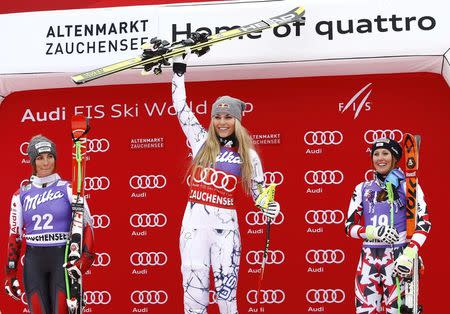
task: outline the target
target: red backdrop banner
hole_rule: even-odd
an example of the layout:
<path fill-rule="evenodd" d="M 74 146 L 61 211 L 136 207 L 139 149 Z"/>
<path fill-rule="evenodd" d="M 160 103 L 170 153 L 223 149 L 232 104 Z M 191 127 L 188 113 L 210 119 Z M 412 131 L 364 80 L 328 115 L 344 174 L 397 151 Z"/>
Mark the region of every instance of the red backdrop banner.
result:
<path fill-rule="evenodd" d="M 255 298 L 265 238 L 263 218 L 248 198 L 240 196 L 239 220 L 243 246 L 238 289 L 239 312 L 244 313 L 354 313 L 354 276 L 362 241 L 347 238 L 344 232 L 344 223 L 350 198 L 356 184 L 371 176 L 369 148 L 376 138 L 387 136 L 401 141 L 405 132 L 422 135 L 419 178 L 426 197 L 433 227 L 422 253 L 427 270 L 421 284 L 421 299 L 427 313 L 439 313 L 446 293 L 435 288 L 450 279 L 442 260 L 448 261 L 446 229 L 445 223 L 448 168 L 450 122 L 449 89 L 442 77 L 434 74 L 398 74 L 362 76 L 203 82 L 187 83 L 188 101 L 204 126 L 209 123 L 210 106 L 219 95 L 232 95 L 248 102 L 243 122 L 250 131 L 262 159 L 267 183 L 278 183 L 276 197 L 283 211 L 272 226 L 269 258 L 262 287 L 264 296 L 258 302 Z M 6 265 L 6 248 L 10 197 L 31 173 L 26 148 L 32 135 L 42 134 L 54 140 L 58 149 L 57 167 L 61 176 L 70 180 L 70 117 L 74 114 L 85 114 L 91 118 L 91 126 L 86 184 L 86 193 L 94 219 L 97 259 L 85 279 L 86 313 L 183 313 L 180 262 L 178 243 L 181 220 L 187 199 L 186 170 L 190 161 L 190 151 L 171 105 L 170 83 L 160 84 L 89 87 L 13 93 L 0 105 L 0 122 L 6 135 L 2 138 L 3 158 L 0 205 L 0 224 L 3 230 L 0 240 L 0 265 Z M 4 314 L 27 312 L 25 304 L 0 294 L 0 309 Z M 218 313 L 214 292 L 210 290 L 210 313 Z"/>

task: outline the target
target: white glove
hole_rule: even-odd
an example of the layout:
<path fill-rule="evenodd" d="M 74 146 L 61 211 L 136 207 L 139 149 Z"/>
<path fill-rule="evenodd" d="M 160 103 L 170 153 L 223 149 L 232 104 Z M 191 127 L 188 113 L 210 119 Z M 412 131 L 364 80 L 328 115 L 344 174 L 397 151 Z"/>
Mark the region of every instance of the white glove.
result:
<path fill-rule="evenodd" d="M 394 266 L 393 277 L 402 277 L 404 278 L 412 276 L 412 272 L 414 260 L 417 256 L 417 248 L 406 247 L 403 252 L 395 261 Z"/>
<path fill-rule="evenodd" d="M 185 49 L 185 53 L 182 55 L 180 55 L 173 57 L 173 63 L 179 63 L 186 64 L 190 57 L 191 53 L 191 51 L 189 47 L 186 47 Z"/>
<path fill-rule="evenodd" d="M 280 212 L 280 206 L 278 202 L 274 201 L 268 203 L 268 207 L 266 208 L 261 207 L 261 210 L 265 216 L 273 220 L 274 219 L 275 219 Z"/>
<path fill-rule="evenodd" d="M 378 240 L 389 244 L 393 244 L 399 240 L 399 235 L 397 231 L 394 227 L 382 225 L 377 227 L 373 226 L 367 226 L 366 229 L 366 235 L 368 240 Z"/>
<path fill-rule="evenodd" d="M 69 277 L 73 279 L 73 280 L 77 280 L 82 276 L 81 271 L 78 267 L 77 261 L 70 261 L 62 265 L 67 270 Z"/>

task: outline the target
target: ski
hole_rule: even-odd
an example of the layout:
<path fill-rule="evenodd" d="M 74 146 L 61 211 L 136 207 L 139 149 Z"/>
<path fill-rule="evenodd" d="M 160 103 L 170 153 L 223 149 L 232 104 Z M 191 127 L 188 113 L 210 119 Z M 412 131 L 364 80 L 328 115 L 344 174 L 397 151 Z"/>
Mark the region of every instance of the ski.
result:
<path fill-rule="evenodd" d="M 154 72 L 157 74 L 161 73 L 161 65 L 169 65 L 167 60 L 176 56 L 183 55 L 186 51 L 187 46 L 193 52 L 200 56 L 206 53 L 213 44 L 257 32 L 298 21 L 300 21 L 305 12 L 304 7 L 300 6 L 286 13 L 282 14 L 234 29 L 229 30 L 209 36 L 205 33 L 192 33 L 189 39 L 169 44 L 169 42 L 153 38 L 150 43 L 153 44 L 153 49 L 144 49 L 144 53 L 140 56 L 109 65 L 72 76 L 73 83 L 82 84 L 124 70 L 139 66 L 144 66 L 145 70 L 148 71 L 155 67 Z"/>
<path fill-rule="evenodd" d="M 72 117 L 71 122 L 73 146 L 72 147 L 72 193 L 73 197 L 72 208 L 72 220 L 69 238 L 66 246 L 65 263 L 79 259 L 82 253 L 83 239 L 84 205 L 84 183 L 86 163 L 87 141 L 86 135 L 89 130 L 88 119 L 80 114 Z M 68 308 L 70 314 L 81 314 L 83 311 L 83 300 L 82 277 L 75 279 L 70 278 L 66 269 L 65 273 L 67 301 Z"/>
<path fill-rule="evenodd" d="M 407 224 L 407 238 L 410 240 L 416 228 L 417 218 L 417 198 L 416 191 L 418 180 L 419 153 L 420 141 L 421 139 L 419 135 L 412 135 L 406 132 L 404 141 L 405 157 L 406 196 Z M 418 255 L 414 260 L 412 277 L 404 279 L 405 289 L 405 298 L 404 303 L 400 308 L 400 313 L 405 314 L 418 314 L 422 312 L 422 306 L 418 304 L 419 286 L 419 271 L 423 267 L 421 258 Z"/>
<path fill-rule="evenodd" d="M 274 201 L 275 197 L 275 191 L 277 184 L 271 184 L 261 192 L 256 201 L 255 204 L 258 209 L 267 208 L 270 202 Z M 259 300 L 259 295 L 261 288 L 262 281 L 263 281 L 265 266 L 267 260 L 268 252 L 270 241 L 270 233 L 271 219 L 267 217 L 266 230 L 266 234 L 265 245 L 263 255 L 263 259 L 261 265 L 261 270 L 259 279 L 258 284 L 257 297 Z"/>

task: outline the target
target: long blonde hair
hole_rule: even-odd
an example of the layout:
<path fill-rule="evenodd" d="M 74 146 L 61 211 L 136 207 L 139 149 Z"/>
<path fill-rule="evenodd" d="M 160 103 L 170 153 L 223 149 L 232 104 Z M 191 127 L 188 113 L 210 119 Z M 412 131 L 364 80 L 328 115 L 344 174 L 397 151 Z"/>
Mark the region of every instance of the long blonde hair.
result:
<path fill-rule="evenodd" d="M 254 148 L 251 138 L 248 132 L 238 119 L 235 119 L 235 135 L 237 140 L 238 150 L 241 160 L 241 173 L 242 185 L 245 193 L 250 194 L 251 181 L 253 174 L 252 165 L 250 155 L 250 150 Z M 215 131 L 212 121 L 209 126 L 205 143 L 193 160 L 192 165 L 189 171 L 193 177 L 198 168 L 214 167 L 217 157 L 220 152 L 220 144 Z"/>

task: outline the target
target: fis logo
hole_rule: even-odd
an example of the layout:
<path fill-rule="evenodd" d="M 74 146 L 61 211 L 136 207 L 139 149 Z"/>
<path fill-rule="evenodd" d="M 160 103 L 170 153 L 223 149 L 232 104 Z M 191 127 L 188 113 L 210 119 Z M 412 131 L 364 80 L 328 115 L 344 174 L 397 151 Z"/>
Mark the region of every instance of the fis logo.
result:
<path fill-rule="evenodd" d="M 368 83 L 351 98 L 347 103 L 341 102 L 338 105 L 339 110 L 342 114 L 343 112 L 352 110 L 354 113 L 354 119 L 356 119 L 359 115 L 362 110 L 366 111 L 370 111 L 372 108 L 372 101 L 367 101 L 372 91 L 370 87 L 373 83 Z"/>

